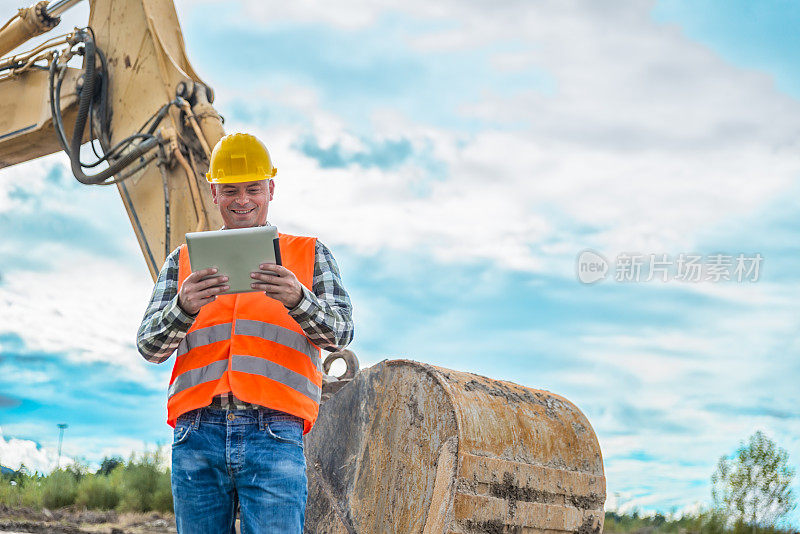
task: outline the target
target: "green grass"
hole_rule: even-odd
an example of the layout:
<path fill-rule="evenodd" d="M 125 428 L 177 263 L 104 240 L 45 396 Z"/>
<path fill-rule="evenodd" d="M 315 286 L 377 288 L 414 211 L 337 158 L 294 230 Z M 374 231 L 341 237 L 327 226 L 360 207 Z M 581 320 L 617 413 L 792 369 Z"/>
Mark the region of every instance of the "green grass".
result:
<path fill-rule="evenodd" d="M 605 512 L 604 532 L 612 534 L 775 534 L 795 534 L 795 530 L 791 528 L 765 527 L 758 527 L 754 528 L 748 524 L 732 522 L 720 511 L 708 510 L 695 515 L 686 514 L 680 517 L 669 518 L 659 513 L 642 517 L 637 510 L 629 514 L 621 514 L 614 512 Z"/>
<path fill-rule="evenodd" d="M 54 471 L 45 477 L 37 473 L 30 474 L 23 466 L 13 474 L 0 475 L 0 503 L 13 507 L 22 506 L 37 509 L 46 508 L 51 509 L 74 505 L 90 509 L 103 510 L 115 509 L 121 512 L 173 512 L 169 469 L 161 468 L 161 459 L 157 453 L 145 453 L 140 456 L 132 456 L 128 462 L 116 461 L 104 461 L 103 467 L 95 473 L 89 473 L 85 466 L 72 466 Z"/>

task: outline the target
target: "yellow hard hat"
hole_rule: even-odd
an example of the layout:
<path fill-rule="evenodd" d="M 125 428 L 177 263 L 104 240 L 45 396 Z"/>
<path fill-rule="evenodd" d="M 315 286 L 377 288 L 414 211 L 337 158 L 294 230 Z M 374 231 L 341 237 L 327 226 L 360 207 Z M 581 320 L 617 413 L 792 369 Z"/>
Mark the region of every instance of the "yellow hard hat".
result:
<path fill-rule="evenodd" d="M 273 178 L 276 174 L 277 170 L 273 165 L 268 151 L 265 145 L 253 135 L 241 133 L 225 135 L 217 143 L 212 151 L 209 172 L 205 175 L 208 181 L 215 184 L 248 182 Z"/>

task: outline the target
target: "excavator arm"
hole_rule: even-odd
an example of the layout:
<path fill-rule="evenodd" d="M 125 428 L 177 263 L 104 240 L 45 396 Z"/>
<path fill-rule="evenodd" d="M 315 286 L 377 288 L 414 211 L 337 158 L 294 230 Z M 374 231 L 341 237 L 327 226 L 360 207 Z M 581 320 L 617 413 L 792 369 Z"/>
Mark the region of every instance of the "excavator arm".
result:
<path fill-rule="evenodd" d="M 208 184 L 205 179 L 211 149 L 224 134 L 221 117 L 212 106 L 213 91 L 195 72 L 187 57 L 175 9 L 171 0 L 91 1 L 88 26 L 49 40 L 31 50 L 0 59 L 0 155 L 0 168 L 63 150 L 69 155 L 74 176 L 87 185 L 116 185 L 151 275 L 155 279 L 169 251 L 183 242 L 185 232 L 221 228 L 222 222 L 207 193 Z M 49 10 L 45 0 L 22 10 L 0 29 L 0 53 L 7 53 L 38 33 L 52 30 L 58 24 L 57 12 Z M 68 66 L 77 54 L 83 57 L 81 69 Z M 82 153 L 80 147 L 90 141 L 94 157 Z"/>

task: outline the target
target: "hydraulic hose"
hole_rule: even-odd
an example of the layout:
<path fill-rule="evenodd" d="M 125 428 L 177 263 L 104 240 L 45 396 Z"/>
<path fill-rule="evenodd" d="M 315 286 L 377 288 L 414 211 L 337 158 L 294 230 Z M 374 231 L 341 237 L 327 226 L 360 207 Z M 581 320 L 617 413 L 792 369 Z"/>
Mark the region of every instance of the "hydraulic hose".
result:
<path fill-rule="evenodd" d="M 50 61 L 49 72 L 49 83 L 51 114 L 57 136 L 65 152 L 70 151 L 64 133 L 60 110 L 60 105 L 56 101 L 58 94 L 55 81 L 55 73 L 57 65 L 58 53 L 56 52 Z M 59 77 L 58 88 L 59 88 L 63 79 L 59 73 Z"/>
<path fill-rule="evenodd" d="M 80 148 L 90 108 L 91 102 L 94 97 L 95 73 L 95 59 L 96 49 L 94 41 L 88 34 L 83 33 L 85 59 L 84 82 L 79 99 L 79 106 L 74 129 L 68 152 L 72 171 L 76 179 L 83 184 L 92 185 L 100 184 L 129 165 L 158 144 L 158 140 L 154 137 L 149 137 L 106 169 L 94 175 L 88 176 L 83 172 L 80 160 Z"/>
<path fill-rule="evenodd" d="M 69 145 L 66 138 L 61 110 L 60 99 L 61 89 L 66 71 L 66 67 L 62 67 L 57 75 L 55 72 L 57 65 L 58 53 L 56 52 L 52 60 L 49 68 L 50 80 L 50 99 L 51 115 L 53 118 L 54 128 L 63 150 L 69 155 L 70 151 Z M 80 162 L 81 166 L 88 168 L 94 167 L 111 158 L 115 157 L 117 152 L 127 147 L 133 139 L 146 139 L 152 136 L 152 132 L 149 130 L 147 134 L 137 133 L 132 135 L 120 141 L 110 149 L 106 150 L 106 154 L 93 163 L 88 163 Z M 101 127 L 101 133 L 107 131 L 107 127 Z"/>
<path fill-rule="evenodd" d="M 168 257 L 171 251 L 170 244 L 170 234 L 171 230 L 170 215 L 170 195 L 168 185 L 168 180 L 165 167 L 166 163 L 166 159 L 164 155 L 158 165 L 161 172 L 165 211 L 164 215 L 165 217 L 165 255 Z M 162 154 L 163 152 L 163 146 L 162 148 Z"/>

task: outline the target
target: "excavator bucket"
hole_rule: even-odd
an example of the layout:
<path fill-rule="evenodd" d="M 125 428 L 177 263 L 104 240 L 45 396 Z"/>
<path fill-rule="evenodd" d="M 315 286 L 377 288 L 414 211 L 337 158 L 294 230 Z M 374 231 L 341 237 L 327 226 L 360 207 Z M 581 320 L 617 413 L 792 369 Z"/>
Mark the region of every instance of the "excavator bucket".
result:
<path fill-rule="evenodd" d="M 562 533 L 598 534 L 602 532 L 606 486 L 599 443 L 586 417 L 570 401 L 552 393 L 408 360 L 386 360 L 362 371 L 320 407 L 319 419 L 305 441 L 309 490 L 305 533 L 345 534 L 410 533 L 430 534 L 503 533 Z"/>

